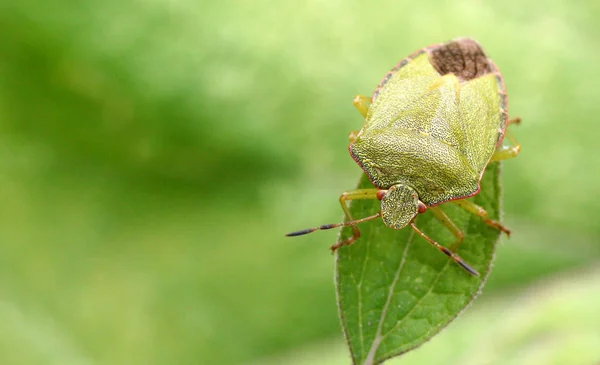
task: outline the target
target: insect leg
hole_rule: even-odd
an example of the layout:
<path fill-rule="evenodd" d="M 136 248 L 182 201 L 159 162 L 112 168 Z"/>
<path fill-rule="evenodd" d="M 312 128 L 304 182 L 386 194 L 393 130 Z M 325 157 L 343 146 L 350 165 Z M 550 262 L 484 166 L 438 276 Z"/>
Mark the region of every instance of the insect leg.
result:
<path fill-rule="evenodd" d="M 429 209 L 438 220 L 457 238 L 456 242 L 449 248 L 455 252 L 460 244 L 464 238 L 464 233 L 451 219 L 440 207 L 435 206 L 433 207 L 429 207 Z"/>
<path fill-rule="evenodd" d="M 505 135 L 509 140 L 513 146 L 503 146 L 497 149 L 491 157 L 491 161 L 498 161 L 507 159 L 515 157 L 520 153 L 521 146 L 511 132 L 507 128 Z M 512 122 L 515 123 L 519 123 L 521 119 L 517 118 L 519 122 Z"/>
<path fill-rule="evenodd" d="M 518 124 L 517 125 L 521 123 L 521 119 L 520 117 L 516 117 L 514 118 L 513 118 L 509 120 L 508 121 L 508 125 L 514 124 Z"/>
<path fill-rule="evenodd" d="M 353 101 L 353 104 L 356 109 L 360 112 L 362 116 L 366 118 L 369 106 L 371 102 L 371 98 L 366 96 L 360 95 L 356 95 Z"/>
<path fill-rule="evenodd" d="M 479 273 L 469 265 L 459 256 L 453 252 L 449 249 L 441 245 L 426 235 L 420 230 L 416 227 L 414 223 L 410 223 L 412 229 L 431 244 L 443 253 L 452 259 L 460 266 L 464 269 L 471 274 L 475 276 L 479 276 Z"/>
<path fill-rule="evenodd" d="M 339 199 L 340 204 L 344 212 L 347 222 L 352 222 L 353 220 L 349 209 L 345 201 L 351 200 L 368 199 L 378 199 L 377 194 L 379 190 L 375 189 L 357 189 L 342 193 Z M 343 246 L 344 245 L 349 245 L 356 241 L 360 236 L 360 231 L 357 226 L 353 224 L 352 226 L 353 235 L 349 238 L 338 242 L 331 246 L 331 250 L 334 251 Z"/>
<path fill-rule="evenodd" d="M 461 200 L 455 200 L 450 202 L 453 203 L 472 214 L 479 216 L 483 221 L 485 223 L 489 226 L 501 231 L 510 237 L 510 230 L 505 227 L 500 223 L 496 221 L 487 218 L 487 212 L 483 208 L 468 200 L 463 199 Z"/>
<path fill-rule="evenodd" d="M 328 224 L 289 233 L 285 235 L 289 237 L 304 235 L 320 230 L 326 230 L 339 227 L 348 226 L 352 227 L 353 233 L 352 237 L 338 242 L 331 247 L 332 251 L 334 251 L 344 245 L 348 245 L 357 240 L 360 236 L 360 232 L 356 225 L 363 222 L 381 217 L 381 211 L 374 215 L 355 220 L 351 216 L 350 211 L 346 204 L 346 200 L 373 199 L 379 199 L 382 195 L 380 194 L 386 190 L 370 189 L 357 189 L 342 193 L 339 199 L 341 205 L 347 219 L 342 223 Z"/>

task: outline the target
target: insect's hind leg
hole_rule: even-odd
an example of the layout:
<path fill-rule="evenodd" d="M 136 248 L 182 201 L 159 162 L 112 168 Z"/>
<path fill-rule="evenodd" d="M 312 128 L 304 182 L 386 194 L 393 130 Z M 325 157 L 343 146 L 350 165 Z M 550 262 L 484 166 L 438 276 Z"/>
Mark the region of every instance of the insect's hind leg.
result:
<path fill-rule="evenodd" d="M 513 119 L 508 120 L 508 125 L 515 124 L 519 125 L 521 122 L 523 120 L 519 117 L 514 117 L 516 118 L 511 118 Z"/>
<path fill-rule="evenodd" d="M 351 215 L 350 211 L 345 201 L 351 200 L 368 199 L 378 199 L 378 189 L 357 189 L 342 193 L 339 199 L 340 204 L 344 212 L 346 219 L 346 221 L 350 222 L 354 220 Z M 353 234 L 350 238 L 340 241 L 331 246 L 332 252 L 345 245 L 349 245 L 356 241 L 360 236 L 360 230 L 355 224 L 351 225 Z"/>
<path fill-rule="evenodd" d="M 353 104 L 355 108 L 359 111 L 364 118 L 366 118 L 371 101 L 371 98 L 366 96 L 360 95 L 356 95 L 354 99 L 353 100 Z"/>
<path fill-rule="evenodd" d="M 428 208 L 433 214 L 436 219 L 443 225 L 456 237 L 456 241 L 450 247 L 450 251 L 456 252 L 459 246 L 462 242 L 464 238 L 464 233 L 451 219 L 439 206 L 435 206 Z"/>
<path fill-rule="evenodd" d="M 475 215 L 480 217 L 484 223 L 491 227 L 496 229 L 504 233 L 509 237 L 511 233 L 509 229 L 505 227 L 499 222 L 492 220 L 488 218 L 488 213 L 483 208 L 476 204 L 467 200 L 464 199 L 460 200 L 455 200 L 451 202 L 457 205 L 468 212 Z"/>
<path fill-rule="evenodd" d="M 366 118 L 371 101 L 371 98 L 366 96 L 360 95 L 356 95 L 354 99 L 353 98 L 353 103 L 354 107 L 358 110 L 363 117 Z M 350 143 L 353 143 L 356 139 L 358 135 L 359 131 L 350 132 L 348 137 Z"/>
<path fill-rule="evenodd" d="M 504 135 L 510 140 L 511 146 L 502 146 L 497 149 L 491 157 L 491 161 L 499 161 L 516 157 L 520 153 L 521 149 L 521 145 L 514 136 L 508 129 L 508 126 L 515 124 L 517 125 L 521 123 L 521 119 L 517 117 L 508 121 L 508 125 Z"/>

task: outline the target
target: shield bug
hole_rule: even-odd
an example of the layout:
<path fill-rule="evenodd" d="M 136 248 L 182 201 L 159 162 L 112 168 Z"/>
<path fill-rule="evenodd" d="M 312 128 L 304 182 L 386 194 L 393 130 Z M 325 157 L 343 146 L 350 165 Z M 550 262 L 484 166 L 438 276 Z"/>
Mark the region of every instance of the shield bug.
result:
<path fill-rule="evenodd" d="M 417 51 L 401 61 L 382 79 L 371 97 L 356 96 L 353 103 L 366 120 L 360 131 L 350 133 L 349 153 L 369 177 L 375 188 L 353 190 L 342 193 L 339 200 L 346 216 L 346 223 L 330 224 L 290 233 L 286 236 L 297 236 L 321 230 L 344 226 L 352 226 L 353 236 L 330 247 L 334 251 L 359 239 L 360 233 L 357 224 L 381 217 L 385 225 L 393 229 L 409 227 L 471 274 L 479 274 L 454 252 L 465 234 L 438 206 L 444 203 L 452 203 L 479 217 L 488 225 L 509 235 L 510 231 L 496 221 L 488 219 L 484 209 L 465 199 L 478 193 L 481 179 L 488 163 L 518 156 L 521 147 L 507 129 L 507 125 L 519 123 L 519 118 L 508 120 L 507 99 L 503 77 L 494 63 L 488 58 L 479 44 L 472 39 L 460 38 L 447 43 L 430 46 Z M 428 209 L 458 239 L 451 249 L 444 247 L 416 227 L 415 218 Z M 345 201 L 357 199 L 377 199 L 381 201 L 381 211 L 375 215 L 353 220 Z M 511 145 L 503 146 L 504 136 L 510 140 Z"/>

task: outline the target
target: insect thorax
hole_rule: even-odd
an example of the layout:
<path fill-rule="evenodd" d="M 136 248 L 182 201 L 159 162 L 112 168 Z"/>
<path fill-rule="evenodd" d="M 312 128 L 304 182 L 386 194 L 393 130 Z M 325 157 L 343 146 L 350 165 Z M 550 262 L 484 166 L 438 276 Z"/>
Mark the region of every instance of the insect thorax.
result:
<path fill-rule="evenodd" d="M 428 205 L 434 205 L 450 200 L 472 195 L 478 191 L 479 185 L 479 176 L 461 153 L 455 148 L 432 137 L 410 129 L 383 128 L 376 130 L 371 130 L 361 135 L 350 147 L 350 153 L 377 187 L 386 189 L 395 184 L 404 184 L 413 188 L 418 194 L 421 201 Z"/>

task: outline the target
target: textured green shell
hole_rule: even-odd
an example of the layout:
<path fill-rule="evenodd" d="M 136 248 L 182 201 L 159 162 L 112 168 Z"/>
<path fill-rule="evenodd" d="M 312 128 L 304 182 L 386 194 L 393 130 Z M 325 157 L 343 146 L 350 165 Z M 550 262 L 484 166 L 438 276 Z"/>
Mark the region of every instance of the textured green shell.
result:
<path fill-rule="evenodd" d="M 479 192 L 479 183 L 487 165 L 496 148 L 502 141 L 507 122 L 506 97 L 502 76 L 496 66 L 485 54 L 479 44 L 470 39 L 458 39 L 448 43 L 432 46 L 418 51 L 402 61 L 386 75 L 374 93 L 365 122 L 356 139 L 349 147 L 351 155 L 363 169 L 376 187 L 385 189 L 397 184 L 408 185 L 417 191 L 420 200 L 427 205 L 436 205 L 446 201 L 470 196 Z"/>

